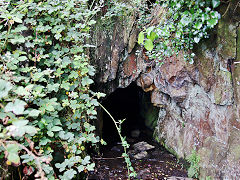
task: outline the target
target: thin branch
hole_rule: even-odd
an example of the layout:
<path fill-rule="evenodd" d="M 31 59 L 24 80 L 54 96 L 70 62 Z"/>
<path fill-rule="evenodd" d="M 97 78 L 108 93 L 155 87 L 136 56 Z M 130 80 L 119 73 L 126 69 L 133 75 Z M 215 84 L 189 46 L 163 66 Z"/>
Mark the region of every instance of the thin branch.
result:
<path fill-rule="evenodd" d="M 222 16 L 223 17 L 226 15 L 230 7 L 231 3 L 230 1 L 225 12 Z"/>
<path fill-rule="evenodd" d="M 95 158 L 93 159 L 100 160 L 109 160 L 120 159 L 124 158 L 122 155 L 121 157 L 117 157 L 109 158 Z"/>
<path fill-rule="evenodd" d="M 15 141 L 5 141 L 5 143 L 14 144 L 15 144 L 24 150 L 30 155 L 33 156 L 34 159 L 37 167 L 38 169 L 38 171 L 36 175 L 34 176 L 36 177 L 40 177 L 40 179 L 38 180 L 47 180 L 47 177 L 46 179 L 45 174 L 41 166 L 41 161 L 44 162 L 49 163 L 49 160 L 47 159 L 43 159 L 43 157 L 40 162 L 40 158 L 42 157 L 39 157 L 37 156 L 23 145 Z"/>
<path fill-rule="evenodd" d="M 234 10 L 234 14 L 239 5 L 240 8 L 240 2 L 238 2 Z"/>

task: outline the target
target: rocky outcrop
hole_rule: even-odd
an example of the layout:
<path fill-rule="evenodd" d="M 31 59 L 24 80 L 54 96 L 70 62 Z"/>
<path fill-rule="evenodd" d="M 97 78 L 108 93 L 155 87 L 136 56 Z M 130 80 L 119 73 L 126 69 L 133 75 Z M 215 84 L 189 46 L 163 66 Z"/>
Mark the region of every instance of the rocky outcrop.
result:
<path fill-rule="evenodd" d="M 155 138 L 162 144 L 180 157 L 185 157 L 191 154 L 192 150 L 196 150 L 201 159 L 200 166 L 201 167 L 200 176 L 203 177 L 211 176 L 215 179 L 240 179 L 240 89 L 240 20 L 239 16 L 240 8 L 237 1 L 232 1 L 230 7 L 221 20 L 209 39 L 202 42 L 195 48 L 196 57 L 193 66 L 184 61 L 182 54 L 164 60 L 164 64 L 160 67 L 156 64 L 150 61 L 146 56 L 144 50 L 136 44 L 136 40 L 138 31 L 135 25 L 135 15 L 126 19 L 119 20 L 113 27 L 111 31 L 102 28 L 98 28 L 95 35 L 98 47 L 95 53 L 96 58 L 94 63 L 98 64 L 97 69 L 96 83 L 99 90 L 108 94 L 112 92 L 117 88 L 124 88 L 134 81 L 146 92 L 151 92 L 151 103 L 159 109 L 159 114 L 156 120 Z M 227 8 L 223 6 L 223 15 Z"/>

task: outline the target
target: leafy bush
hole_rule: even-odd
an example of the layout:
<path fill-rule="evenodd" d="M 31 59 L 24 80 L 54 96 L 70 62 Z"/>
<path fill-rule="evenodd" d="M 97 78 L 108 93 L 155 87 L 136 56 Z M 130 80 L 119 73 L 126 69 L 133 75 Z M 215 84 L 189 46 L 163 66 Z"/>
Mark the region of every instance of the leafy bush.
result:
<path fill-rule="evenodd" d="M 187 157 L 187 161 L 190 163 L 190 167 L 188 169 L 188 176 L 191 178 L 198 178 L 199 174 L 200 167 L 199 164 L 200 160 L 200 156 L 198 154 L 197 156 L 196 150 L 193 150 L 191 155 Z"/>
<path fill-rule="evenodd" d="M 164 59 L 178 53 L 182 51 L 188 52 L 193 49 L 194 44 L 198 44 L 201 39 L 208 37 L 208 30 L 213 28 L 217 24 L 220 17 L 220 15 L 217 11 L 213 10 L 220 5 L 220 0 L 169 0 L 159 0 L 155 3 L 161 4 L 161 6 L 165 8 L 163 19 L 158 25 L 151 26 L 149 27 L 145 27 L 144 30 L 139 33 L 138 39 L 138 43 L 143 45 L 148 52 L 148 58 L 155 59 L 162 64 Z M 187 60 L 191 63 L 193 63 L 194 53 L 189 54 L 185 52 L 185 60 Z"/>
<path fill-rule="evenodd" d="M 88 0 L 66 0 L 62 1 L 56 0 L 27 0 L 23 1 L 11 0 L 2 0 L 0 7 L 0 99 L 0 104 L 1 108 L 0 113 L 0 146 L 1 158 L 6 160 L 6 164 L 2 164 L 2 176 L 7 177 L 7 171 L 8 165 L 24 166 L 23 170 L 26 176 L 32 174 L 37 178 L 42 179 L 52 179 L 56 178 L 65 179 L 71 179 L 80 173 L 93 170 L 95 164 L 90 162 L 90 156 L 86 154 L 85 147 L 87 143 L 94 147 L 99 141 L 99 137 L 94 134 L 95 127 L 91 125 L 91 121 L 96 118 L 96 113 L 95 106 L 99 106 L 96 98 L 104 95 L 90 91 L 89 87 L 94 81 L 90 78 L 95 72 L 94 67 L 89 64 L 89 60 L 86 49 L 93 46 L 88 43 L 90 28 L 96 22 L 92 19 L 100 9 L 98 5 L 88 4 Z"/>

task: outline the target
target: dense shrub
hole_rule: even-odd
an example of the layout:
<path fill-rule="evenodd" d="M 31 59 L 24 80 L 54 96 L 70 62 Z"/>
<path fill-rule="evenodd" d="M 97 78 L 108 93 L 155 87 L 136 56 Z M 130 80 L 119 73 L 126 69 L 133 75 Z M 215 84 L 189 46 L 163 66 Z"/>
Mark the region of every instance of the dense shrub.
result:
<path fill-rule="evenodd" d="M 85 147 L 87 143 L 93 146 L 100 140 L 94 133 L 95 127 L 89 122 L 96 118 L 96 113 L 95 106 L 99 106 L 96 98 L 102 96 L 102 93 L 95 93 L 90 91 L 89 86 L 93 81 L 90 77 L 94 75 L 94 67 L 89 64 L 89 59 L 85 49 L 93 46 L 88 43 L 90 28 L 96 22 L 92 19 L 99 10 L 97 3 L 89 4 L 87 0 L 65 0 L 61 1 L 57 0 L 25 0 L 21 1 L 15 0 L 5 0 L 0 2 L 0 78 L 0 104 L 1 108 L 0 113 L 0 150 L 2 162 L 1 167 L 1 176 L 7 178 L 10 173 L 8 170 L 9 165 L 17 166 L 22 165 L 24 174 L 29 175 L 31 174 L 40 179 L 52 179 L 56 178 L 65 179 L 70 179 L 80 173 L 93 170 L 95 164 L 90 162 L 90 156 L 86 154 Z"/>

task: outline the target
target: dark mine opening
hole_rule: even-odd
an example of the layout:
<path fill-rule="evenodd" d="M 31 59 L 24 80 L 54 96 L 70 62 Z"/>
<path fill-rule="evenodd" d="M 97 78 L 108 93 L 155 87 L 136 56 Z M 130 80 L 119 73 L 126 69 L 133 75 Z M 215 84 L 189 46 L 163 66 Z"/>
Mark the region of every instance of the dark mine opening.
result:
<path fill-rule="evenodd" d="M 141 137 L 142 136 L 147 134 L 151 134 L 151 130 L 146 127 L 144 117 L 142 117 L 141 112 L 143 109 L 143 104 L 147 103 L 151 103 L 150 100 L 150 93 L 145 92 L 139 87 L 135 83 L 131 83 L 127 88 L 120 88 L 116 90 L 111 94 L 103 101 L 103 105 L 111 114 L 115 120 L 121 120 L 126 119 L 122 125 L 121 134 L 128 138 L 132 138 L 132 136 L 137 136 Z M 108 144 L 112 144 L 120 141 L 119 135 L 113 122 L 107 113 L 103 111 L 103 120 L 102 137 Z"/>

